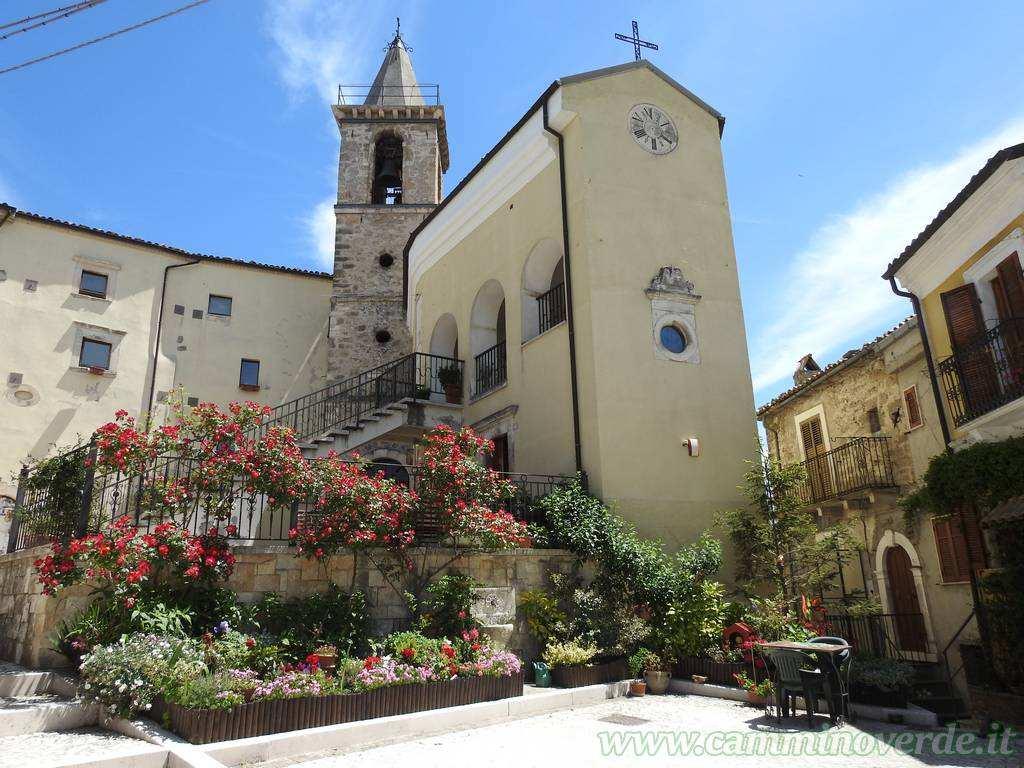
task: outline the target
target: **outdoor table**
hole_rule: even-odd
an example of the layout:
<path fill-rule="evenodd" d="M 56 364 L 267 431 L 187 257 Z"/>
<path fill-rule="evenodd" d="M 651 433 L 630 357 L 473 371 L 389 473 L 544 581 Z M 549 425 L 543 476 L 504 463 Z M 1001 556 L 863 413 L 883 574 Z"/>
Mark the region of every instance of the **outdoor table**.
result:
<path fill-rule="evenodd" d="M 816 643 L 791 641 L 759 642 L 755 645 L 770 648 L 795 650 L 814 655 L 820 661 L 826 657 L 833 673 L 829 677 L 838 683 L 841 714 L 844 719 L 849 719 L 849 693 L 845 688 L 842 675 L 840 673 L 837 658 L 841 652 L 852 650 L 851 646 L 847 644 Z M 830 700 L 830 710 L 835 704 Z"/>

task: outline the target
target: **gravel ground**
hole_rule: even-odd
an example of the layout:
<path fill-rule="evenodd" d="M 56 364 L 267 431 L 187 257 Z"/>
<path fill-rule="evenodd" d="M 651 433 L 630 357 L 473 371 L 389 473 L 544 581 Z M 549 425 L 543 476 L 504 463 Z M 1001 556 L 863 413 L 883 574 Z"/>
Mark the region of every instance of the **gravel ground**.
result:
<path fill-rule="evenodd" d="M 0 768 L 49 768 L 69 762 L 72 758 L 79 760 L 133 753 L 144 743 L 126 736 L 97 728 L 39 733 L 4 737 L 0 737 Z"/>
<path fill-rule="evenodd" d="M 807 729 L 806 718 L 785 720 L 781 726 L 762 712 L 735 702 L 696 696 L 650 696 L 636 699 L 618 699 L 590 707 L 571 710 L 348 753 L 338 750 L 263 763 L 259 768 L 351 768 L 408 765 L 419 767 L 470 765 L 476 768 L 525 768 L 532 766 L 624 766 L 629 765 L 756 766 L 760 768 L 829 768 L 929 766 L 969 766 L 981 768 L 1017 768 L 1024 764 L 1024 738 L 1010 740 L 1013 755 L 948 755 L 929 751 L 918 756 L 892 750 L 885 754 L 877 749 L 887 737 L 902 738 L 911 745 L 920 733 L 930 740 L 944 733 L 940 730 L 931 731 L 862 720 L 838 729 L 827 729 L 827 718 L 821 718 L 816 725 L 833 738 L 851 739 L 857 752 L 822 749 L 812 754 L 795 755 L 796 748 L 806 752 L 813 739 L 825 737 Z M 631 740 L 631 733 L 658 734 L 665 732 L 698 734 L 695 748 L 686 753 L 637 755 L 633 742 L 619 742 L 626 750 L 618 756 L 602 754 L 600 733 Z M 752 752 L 750 742 L 755 738 L 762 739 L 763 753 Z M 718 738 L 719 752 L 710 755 L 704 748 L 714 743 L 711 738 Z M 789 753 L 780 754 L 780 743 Z"/>

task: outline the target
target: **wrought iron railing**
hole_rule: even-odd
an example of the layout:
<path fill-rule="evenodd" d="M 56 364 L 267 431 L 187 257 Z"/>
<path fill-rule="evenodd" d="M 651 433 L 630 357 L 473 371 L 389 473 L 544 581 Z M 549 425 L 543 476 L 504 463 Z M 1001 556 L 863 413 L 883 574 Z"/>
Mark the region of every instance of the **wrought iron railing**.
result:
<path fill-rule="evenodd" d="M 507 379 L 506 352 L 506 341 L 501 341 L 475 356 L 475 383 L 474 394 L 480 395 L 505 383 Z"/>
<path fill-rule="evenodd" d="M 297 439 L 302 440 L 324 434 L 330 429 L 352 426 L 362 417 L 407 398 L 432 399 L 442 400 L 445 392 L 439 375 L 442 370 L 456 368 L 461 381 L 463 369 L 463 360 L 421 353 L 412 353 L 274 408 L 269 419 L 264 422 L 261 428 L 264 432 L 271 427 L 280 426 L 292 429 Z"/>
<path fill-rule="evenodd" d="M 1019 398 L 1024 396 L 1024 318 L 1013 318 L 1002 322 L 963 347 L 955 350 L 954 354 L 939 363 L 938 368 L 955 425 L 960 426 Z"/>
<path fill-rule="evenodd" d="M 807 459 L 803 463 L 808 478 L 799 492 L 801 500 L 807 504 L 838 498 L 850 493 L 871 489 L 896 488 L 896 482 L 890 452 L 889 437 L 856 437 L 841 446 Z"/>
<path fill-rule="evenodd" d="M 338 105 L 363 105 L 369 96 L 380 100 L 383 106 L 401 106 L 406 104 L 408 99 L 420 97 L 425 105 L 436 105 L 440 103 L 439 94 L 439 84 L 420 84 L 411 85 L 376 85 L 370 84 L 338 85 Z"/>
<path fill-rule="evenodd" d="M 826 626 L 826 634 L 843 638 L 851 645 L 855 653 L 879 658 L 891 658 L 914 662 L 929 662 L 928 643 L 923 615 L 919 613 L 887 613 L 855 616 L 839 613 L 827 613 L 824 618 Z"/>
<path fill-rule="evenodd" d="M 95 515 L 94 507 L 115 516 L 134 513 L 131 504 L 138 506 L 146 485 L 156 479 L 175 477 L 181 473 L 181 458 L 170 456 L 150 468 L 148 476 L 129 478 L 105 476 L 95 489 L 91 480 L 92 462 L 85 462 L 91 449 L 87 444 L 47 459 L 33 468 L 23 468 L 19 482 L 7 551 L 22 549 L 57 538 L 66 538 L 75 531 L 84 529 L 82 520 Z M 444 400 L 444 388 L 440 380 L 441 371 L 456 368 L 461 381 L 464 361 L 430 354 L 413 353 L 278 406 L 251 436 L 259 437 L 275 426 L 289 428 L 300 441 L 338 429 L 357 425 L 360 419 L 407 398 Z M 238 516 L 262 520 L 262 501 L 249 500 L 250 508 Z M 279 530 L 283 523 L 278 518 L 274 523 Z"/>
<path fill-rule="evenodd" d="M 539 324 L 539 333 L 543 333 L 566 319 L 566 309 L 564 285 L 558 284 L 537 297 Z"/>
<path fill-rule="evenodd" d="M 314 499 L 301 499 L 284 507 L 272 504 L 266 495 L 249 488 L 241 476 L 223 484 L 206 488 L 199 494 L 190 493 L 187 501 L 175 509 L 170 516 L 157 516 L 154 511 L 165 507 L 155 502 L 154 494 L 174 480 L 183 488 L 196 489 L 193 474 L 201 467 L 198 459 L 168 455 L 153 463 L 143 474 L 131 474 L 94 472 L 95 449 L 87 444 L 75 454 L 77 464 L 68 463 L 69 473 L 59 492 L 51 486 L 35 488 L 24 476 L 19 489 L 19 513 L 13 518 L 8 552 L 96 532 L 111 521 L 128 515 L 144 533 L 162 522 L 169 520 L 193 533 L 203 532 L 215 524 L 236 526 L 235 539 L 254 541 L 288 541 L 288 533 L 313 506 Z M 536 501 L 573 478 L 565 476 L 512 473 L 497 473 L 511 484 L 514 493 L 496 504 L 524 522 L 539 521 Z M 417 510 L 416 530 L 418 539 L 425 543 L 437 540 L 438 518 L 430 509 Z M 410 490 L 417 490 L 421 471 L 419 466 L 400 466 Z"/>

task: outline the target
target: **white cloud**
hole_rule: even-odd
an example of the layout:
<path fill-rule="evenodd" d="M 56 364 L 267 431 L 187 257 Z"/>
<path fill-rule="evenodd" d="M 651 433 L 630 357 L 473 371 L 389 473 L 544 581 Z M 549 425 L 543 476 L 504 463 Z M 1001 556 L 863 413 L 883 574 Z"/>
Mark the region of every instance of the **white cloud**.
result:
<path fill-rule="evenodd" d="M 266 30 L 277 49 L 277 61 L 279 76 L 294 98 L 301 99 L 313 95 L 330 103 L 335 100 L 338 84 L 369 82 L 380 62 L 368 62 L 368 55 L 374 51 L 381 51 L 387 41 L 383 40 L 379 46 L 369 44 L 367 29 L 376 30 L 380 25 L 376 23 L 382 9 L 364 3 L 356 4 L 339 0 L 269 0 L 265 17 Z"/>
<path fill-rule="evenodd" d="M 334 210 L 335 198 L 331 197 L 317 204 L 304 220 L 307 236 L 314 249 L 315 256 L 318 266 L 332 273 L 334 269 L 336 219 Z"/>
<path fill-rule="evenodd" d="M 751 359 L 755 390 L 767 387 L 791 375 L 800 357 L 809 352 L 815 354 L 819 361 L 832 359 L 849 347 L 863 343 L 866 329 L 876 329 L 881 321 L 898 320 L 912 312 L 909 302 L 894 295 L 880 276 L 886 265 L 925 227 L 997 150 L 1024 140 L 1024 116 L 1011 121 L 996 133 L 962 149 L 950 160 L 918 167 L 889 182 L 881 191 L 859 204 L 851 211 L 822 224 L 786 270 L 783 282 L 786 287 L 775 304 L 780 309 L 774 320 L 754 334 Z"/>

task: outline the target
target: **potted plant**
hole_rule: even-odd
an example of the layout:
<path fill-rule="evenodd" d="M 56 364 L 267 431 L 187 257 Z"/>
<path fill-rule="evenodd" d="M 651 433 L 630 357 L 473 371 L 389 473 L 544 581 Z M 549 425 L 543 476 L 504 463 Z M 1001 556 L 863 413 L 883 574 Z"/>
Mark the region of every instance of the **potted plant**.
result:
<path fill-rule="evenodd" d="M 633 679 L 629 682 L 629 692 L 631 696 L 645 696 L 647 685 L 645 678 L 646 666 L 648 656 L 651 652 L 644 648 L 640 648 L 629 658 L 628 662 Z"/>
<path fill-rule="evenodd" d="M 753 706 L 762 707 L 766 705 L 768 699 L 774 692 L 774 688 L 770 679 L 766 678 L 760 681 L 753 680 L 747 676 L 745 672 L 741 672 L 734 676 L 737 683 L 740 687 L 746 690 L 748 703 Z"/>
<path fill-rule="evenodd" d="M 657 695 L 663 694 L 667 691 L 669 680 L 669 673 L 665 670 L 665 666 L 660 656 L 647 649 L 641 648 L 635 655 L 644 653 L 642 662 L 645 682 L 650 693 Z"/>
<path fill-rule="evenodd" d="M 460 403 L 462 399 L 462 373 L 458 366 L 454 365 L 438 368 L 437 377 L 444 390 L 447 402 L 452 403 Z"/>
<path fill-rule="evenodd" d="M 422 400 L 430 400 L 431 389 L 427 386 L 417 386 L 414 395 L 415 399 Z"/>

